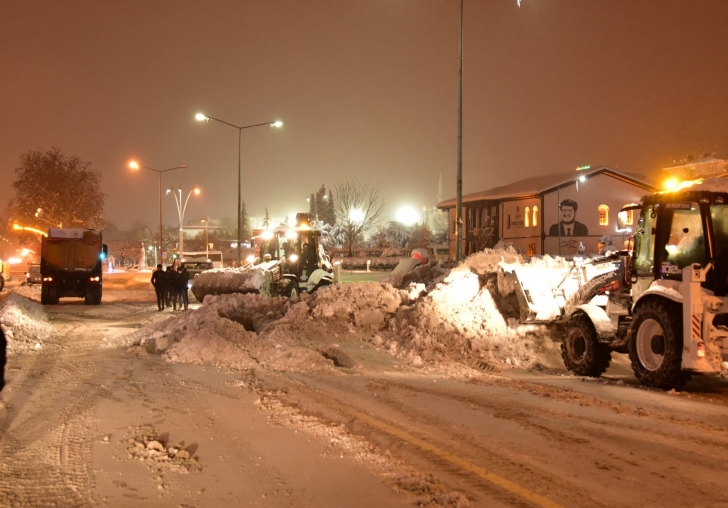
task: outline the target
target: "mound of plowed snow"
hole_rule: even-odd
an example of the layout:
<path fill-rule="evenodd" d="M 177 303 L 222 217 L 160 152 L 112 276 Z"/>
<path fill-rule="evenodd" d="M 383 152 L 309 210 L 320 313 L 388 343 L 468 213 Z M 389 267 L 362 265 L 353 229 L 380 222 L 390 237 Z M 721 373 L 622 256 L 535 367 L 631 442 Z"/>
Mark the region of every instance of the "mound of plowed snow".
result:
<path fill-rule="evenodd" d="M 0 326 L 7 340 L 7 350 L 9 354 L 14 354 L 32 351 L 40 348 L 50 335 L 51 331 L 43 306 L 13 292 L 8 295 L 0 312 Z"/>
<path fill-rule="evenodd" d="M 149 352 L 161 354 L 170 361 L 205 364 L 240 369 L 261 365 L 277 370 L 298 371 L 321 371 L 339 367 L 352 368 L 358 362 L 337 347 L 347 341 L 378 349 L 416 367 L 449 363 L 527 366 L 536 362 L 549 364 L 545 357 L 557 357 L 558 346 L 552 342 L 543 326 L 517 324 L 518 304 L 507 281 L 498 281 L 498 263 L 521 263 L 521 257 L 512 249 L 481 252 L 470 257 L 449 273 L 422 266 L 412 282 L 400 290 L 387 283 L 352 283 L 324 287 L 312 295 L 303 295 L 300 299 L 270 298 L 260 294 L 227 294 L 206 297 L 200 309 L 188 311 L 179 317 L 138 330 L 131 338 Z"/>

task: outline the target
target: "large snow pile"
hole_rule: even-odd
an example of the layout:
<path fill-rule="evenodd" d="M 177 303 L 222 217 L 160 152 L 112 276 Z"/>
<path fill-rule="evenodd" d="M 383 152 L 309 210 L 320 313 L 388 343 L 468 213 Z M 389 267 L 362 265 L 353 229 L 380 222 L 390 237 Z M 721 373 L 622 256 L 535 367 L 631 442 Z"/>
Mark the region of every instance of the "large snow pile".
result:
<path fill-rule="evenodd" d="M 13 292 L 7 297 L 0 311 L 0 326 L 7 340 L 7 350 L 9 354 L 17 354 L 39 349 L 51 334 L 51 327 L 48 322 L 46 315 L 41 305 Z"/>
<path fill-rule="evenodd" d="M 199 309 L 189 311 L 178 317 L 146 327 L 135 333 L 133 338 L 149 353 L 161 353 L 168 361 L 211 365 L 242 370 L 260 365 L 277 370 L 302 371 L 323 371 L 333 366 L 317 348 L 306 347 L 304 339 L 294 330 L 307 316 L 309 308 L 305 301 L 294 302 L 283 297 L 269 298 L 259 294 L 234 294 L 207 297 Z"/>
<path fill-rule="evenodd" d="M 471 256 L 448 274 L 429 267 L 421 267 L 417 283 L 410 283 L 405 289 L 398 289 L 387 283 L 349 283 L 320 288 L 314 295 L 302 295 L 301 299 L 269 298 L 259 294 L 227 294 L 207 297 L 200 308 L 163 322 L 143 328 L 128 338 L 128 343 L 139 343 L 146 352 L 162 354 L 169 361 L 204 364 L 240 369 L 262 365 L 275 370 L 298 371 L 323 371 L 338 367 L 354 368 L 358 365 L 356 354 L 365 343 L 415 366 L 457 363 L 472 365 L 503 365 L 526 366 L 536 362 L 544 363 L 541 353 L 558 357 L 557 346 L 548 340 L 546 328 L 533 325 L 525 326 L 517 324 L 518 304 L 512 291 L 501 293 L 496 273 L 500 262 L 514 263 L 521 260 L 516 252 L 511 249 L 482 252 Z"/>
<path fill-rule="evenodd" d="M 193 280 L 191 290 L 193 294 L 198 301 L 202 301 L 207 295 L 218 295 L 234 293 L 255 293 L 259 292 L 265 295 L 270 295 L 270 283 L 264 270 L 257 268 L 246 268 L 219 268 L 208 270 L 198 274 Z"/>

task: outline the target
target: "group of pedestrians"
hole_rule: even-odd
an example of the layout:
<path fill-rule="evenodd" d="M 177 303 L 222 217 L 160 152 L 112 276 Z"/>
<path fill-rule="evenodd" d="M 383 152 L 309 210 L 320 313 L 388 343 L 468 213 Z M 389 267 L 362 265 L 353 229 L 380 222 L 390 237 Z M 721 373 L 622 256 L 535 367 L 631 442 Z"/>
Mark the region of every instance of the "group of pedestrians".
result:
<path fill-rule="evenodd" d="M 176 267 L 168 266 L 165 272 L 159 263 L 156 270 L 152 274 L 151 282 L 155 290 L 157 298 L 158 310 L 161 311 L 172 306 L 173 310 L 177 310 L 177 305 L 181 309 L 187 310 L 188 306 L 188 283 L 190 279 L 190 274 L 183 265 Z"/>

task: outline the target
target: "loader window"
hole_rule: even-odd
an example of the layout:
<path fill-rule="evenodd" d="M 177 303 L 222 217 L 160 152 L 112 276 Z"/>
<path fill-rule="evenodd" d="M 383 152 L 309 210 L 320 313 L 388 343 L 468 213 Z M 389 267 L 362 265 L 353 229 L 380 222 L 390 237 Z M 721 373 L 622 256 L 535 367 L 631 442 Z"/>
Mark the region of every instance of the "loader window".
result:
<path fill-rule="evenodd" d="M 663 220 L 670 225 L 669 234 L 663 249 L 660 264 L 660 274 L 672 278 L 681 278 L 681 269 L 693 263 L 698 263 L 702 266 L 706 265 L 708 261 L 700 210 L 695 202 L 690 209 L 669 209 L 664 210 Z"/>
<path fill-rule="evenodd" d="M 715 288 L 712 288 L 717 296 L 725 296 L 728 292 L 728 205 L 714 205 L 710 207 L 711 218 L 713 227 L 715 251 L 714 267 L 715 275 Z"/>
<path fill-rule="evenodd" d="M 636 229 L 634 251 L 634 267 L 639 277 L 648 277 L 653 276 L 654 257 L 655 227 L 656 220 L 653 216 L 654 209 L 654 205 L 648 205 L 640 215 Z"/>

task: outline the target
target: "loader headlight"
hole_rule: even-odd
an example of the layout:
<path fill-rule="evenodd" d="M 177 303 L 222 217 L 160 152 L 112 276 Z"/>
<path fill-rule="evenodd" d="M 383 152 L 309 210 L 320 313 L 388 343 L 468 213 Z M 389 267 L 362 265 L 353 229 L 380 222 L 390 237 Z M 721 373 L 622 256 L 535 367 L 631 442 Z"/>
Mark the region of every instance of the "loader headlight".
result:
<path fill-rule="evenodd" d="M 249 255 L 246 259 L 247 262 L 250 263 L 254 263 L 255 259 L 255 256 L 253 255 Z"/>
<path fill-rule="evenodd" d="M 298 255 L 296 254 L 291 254 L 289 257 L 289 261 L 292 262 L 296 262 L 298 259 Z"/>

